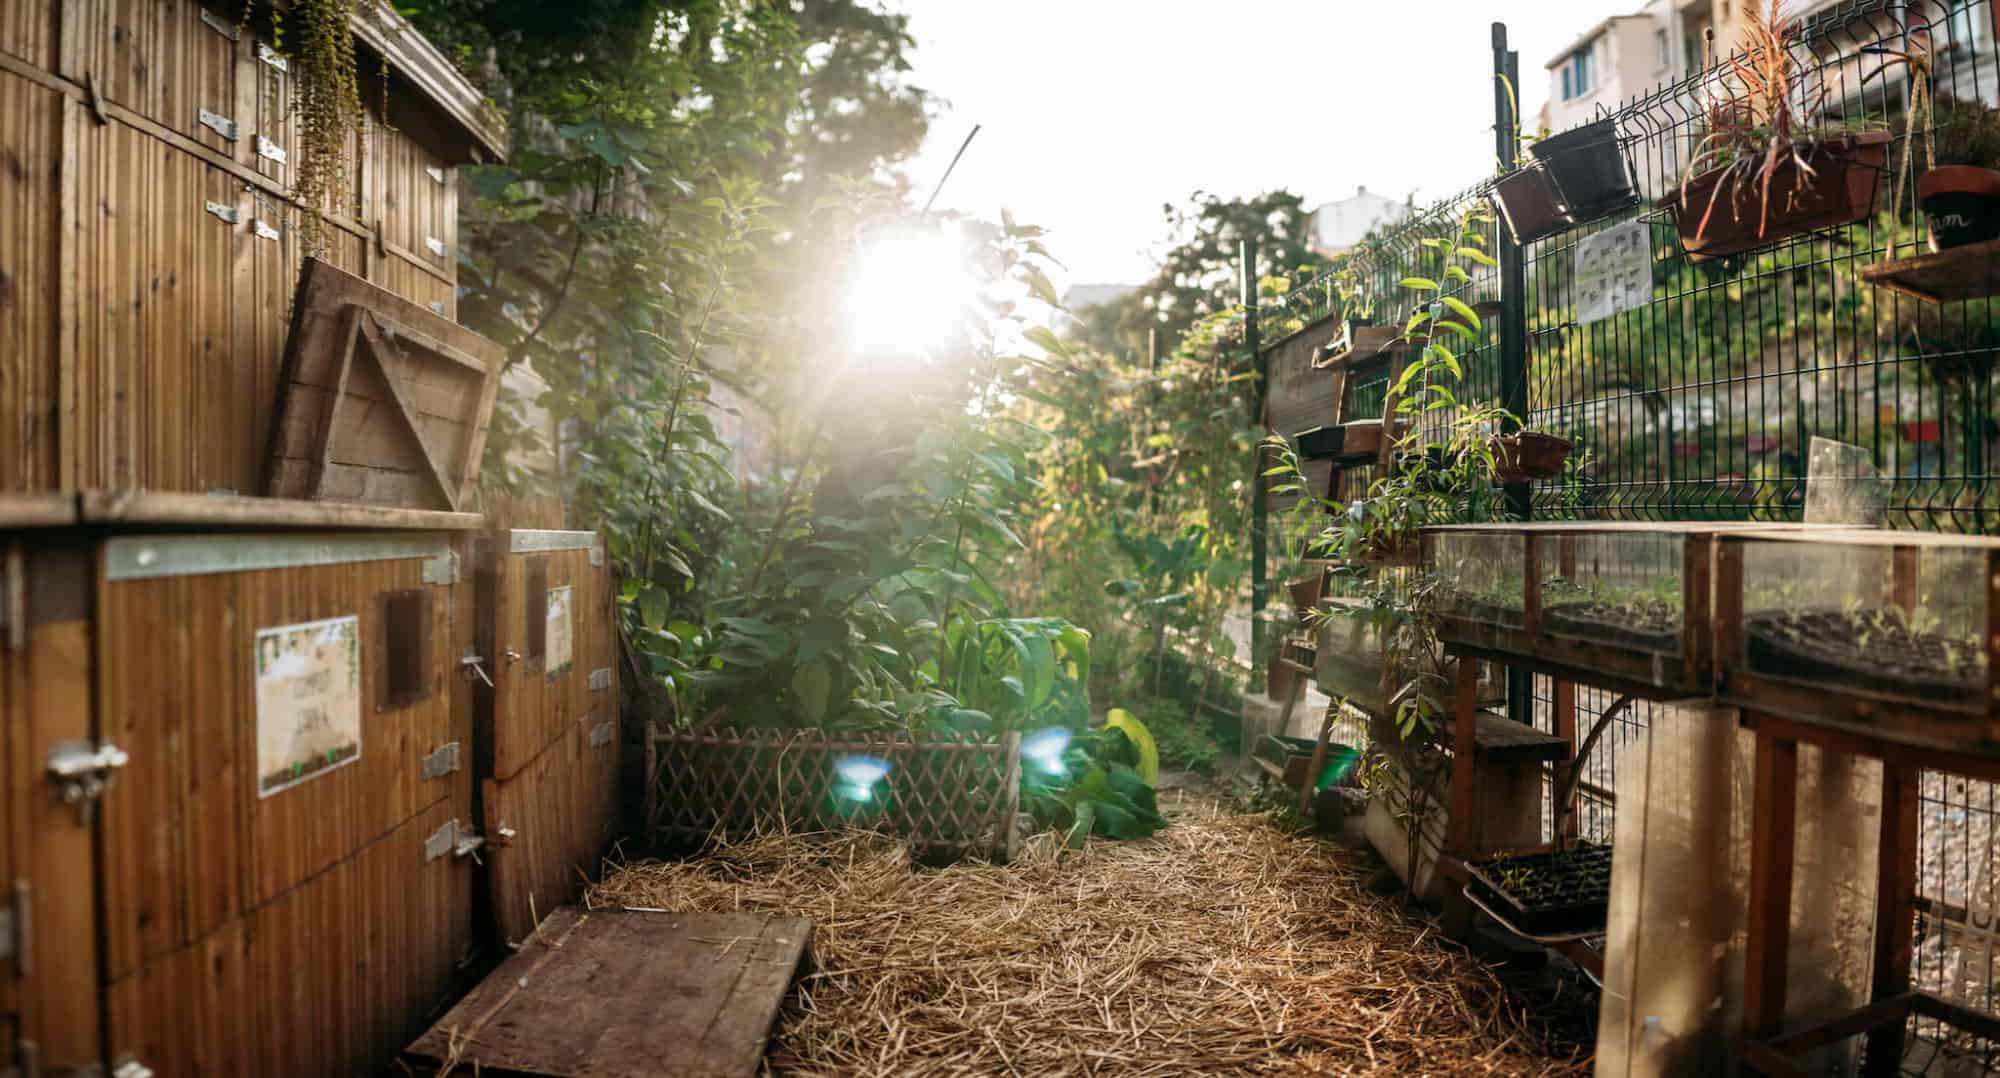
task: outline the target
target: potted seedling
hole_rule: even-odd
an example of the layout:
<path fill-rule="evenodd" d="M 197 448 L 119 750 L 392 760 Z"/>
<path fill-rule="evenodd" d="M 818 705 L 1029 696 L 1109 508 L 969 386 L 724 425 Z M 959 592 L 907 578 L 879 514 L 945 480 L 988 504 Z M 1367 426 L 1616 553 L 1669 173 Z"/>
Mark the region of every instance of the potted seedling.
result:
<path fill-rule="evenodd" d="M 1684 248 L 1693 262 L 1745 252 L 1792 236 L 1862 220 L 1872 214 L 1890 140 L 1888 131 L 1845 131 L 1809 123 L 1825 103 L 1830 89 L 1824 83 L 1814 92 L 1800 93 L 1793 54 L 1798 24 L 1780 13 L 1780 0 L 1768 0 L 1768 7 L 1749 7 L 1738 51 L 1723 62 L 1724 73 L 1717 83 L 1718 98 L 1707 110 L 1707 132 L 1692 155 L 1682 183 L 1659 204 L 1671 212 Z"/>
<path fill-rule="evenodd" d="M 1572 224 L 1593 221 L 1636 204 L 1638 196 L 1618 140 L 1615 122 L 1607 117 L 1539 140 L 1530 145 L 1530 153 L 1541 163 Z"/>

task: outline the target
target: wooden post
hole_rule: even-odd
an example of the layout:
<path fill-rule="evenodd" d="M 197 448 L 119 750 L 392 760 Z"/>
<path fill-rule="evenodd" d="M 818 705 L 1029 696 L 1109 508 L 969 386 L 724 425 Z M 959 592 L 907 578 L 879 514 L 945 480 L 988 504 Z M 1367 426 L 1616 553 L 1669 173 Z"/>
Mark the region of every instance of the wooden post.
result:
<path fill-rule="evenodd" d="M 1781 1032 L 1785 1004 L 1796 815 L 1797 742 L 1769 735 L 1760 729 L 1756 734 L 1748 931 L 1746 940 L 1744 1018 L 1746 1036 L 1766 1039 Z"/>
<path fill-rule="evenodd" d="M 1913 951 L 1919 803 L 1917 769 L 1886 759 L 1882 760 L 1882 812 L 1878 851 L 1878 882 L 1871 1003 L 1908 991 Z M 1906 1023 L 1896 1022 L 1876 1028 L 1868 1034 L 1864 1078 L 1892 1078 L 1900 1073 Z"/>
<path fill-rule="evenodd" d="M 1553 791 L 1570 788 L 1570 776 L 1585 766 L 1585 761 L 1577 756 L 1576 683 L 1558 679 L 1553 682 L 1555 733 L 1570 745 L 1570 760 L 1558 762 L 1553 769 Z M 1557 836 L 1562 839 L 1574 839 L 1580 830 L 1576 812 L 1569 811 L 1571 804 L 1552 804 L 1552 810 L 1560 824 Z M 1569 799 L 1572 804 L 1579 798 L 1574 791 Z"/>
<path fill-rule="evenodd" d="M 1477 661 L 1468 656 L 1459 656 L 1456 669 L 1454 699 L 1454 725 L 1450 815 L 1448 841 L 1449 852 L 1462 857 L 1474 856 L 1479 850 L 1480 830 L 1477 815 L 1478 790 L 1476 769 Z"/>

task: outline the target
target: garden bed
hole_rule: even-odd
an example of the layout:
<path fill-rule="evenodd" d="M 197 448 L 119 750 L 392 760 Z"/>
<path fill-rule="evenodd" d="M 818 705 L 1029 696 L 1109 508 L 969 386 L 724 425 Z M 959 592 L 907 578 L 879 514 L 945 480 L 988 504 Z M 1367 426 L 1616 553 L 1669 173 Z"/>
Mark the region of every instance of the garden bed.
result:
<path fill-rule="evenodd" d="M 1469 866 L 1472 892 L 1515 930 L 1533 937 L 1583 936 L 1603 931 L 1606 923 L 1612 859 L 1611 846 L 1585 843 L 1565 850 L 1522 855 L 1504 853 Z"/>

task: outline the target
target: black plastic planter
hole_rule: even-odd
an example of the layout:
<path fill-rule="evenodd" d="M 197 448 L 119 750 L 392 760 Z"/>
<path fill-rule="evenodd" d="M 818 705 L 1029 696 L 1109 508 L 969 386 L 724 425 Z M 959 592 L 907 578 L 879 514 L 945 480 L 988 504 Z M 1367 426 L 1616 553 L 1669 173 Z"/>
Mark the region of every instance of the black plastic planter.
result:
<path fill-rule="evenodd" d="M 1534 936 L 1553 937 L 1601 932 L 1607 921 L 1612 847 L 1585 843 L 1560 853 L 1499 857 L 1469 866 L 1472 891 L 1516 930 Z"/>
<path fill-rule="evenodd" d="M 1569 224 L 1554 186 L 1541 168 L 1530 165 L 1506 174 L 1495 181 L 1491 192 L 1493 199 L 1517 244 L 1526 244 L 1559 232 Z"/>
<path fill-rule="evenodd" d="M 1529 147 L 1531 154 L 1542 163 L 1561 203 L 1566 207 L 1568 223 L 1577 224 L 1593 221 L 1634 205 L 1640 200 L 1618 140 L 1615 122 L 1606 118 L 1539 140 Z"/>
<path fill-rule="evenodd" d="M 1956 165 L 1933 168 L 1918 179 L 1918 198 L 1928 224 L 1930 249 L 1934 252 L 2000 238 L 2000 172 L 1980 167 Z"/>
<path fill-rule="evenodd" d="M 1337 425 L 1312 428 L 1297 435 L 1298 454 L 1302 460 L 1313 461 L 1337 458 L 1341 453 L 1343 441 L 1343 429 Z"/>

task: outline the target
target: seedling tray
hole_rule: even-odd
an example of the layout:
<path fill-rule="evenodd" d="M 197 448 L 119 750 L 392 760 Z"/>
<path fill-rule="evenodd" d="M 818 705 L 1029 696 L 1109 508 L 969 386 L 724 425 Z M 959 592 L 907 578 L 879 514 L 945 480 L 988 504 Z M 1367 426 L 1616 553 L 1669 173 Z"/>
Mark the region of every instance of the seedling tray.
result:
<path fill-rule="evenodd" d="M 1574 937 L 1601 933 L 1606 925 L 1612 856 L 1611 846 L 1585 843 L 1563 851 L 1522 855 L 1502 854 L 1468 865 L 1471 894 L 1514 930 L 1532 937 Z"/>

